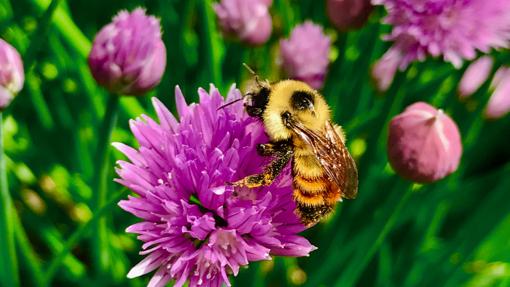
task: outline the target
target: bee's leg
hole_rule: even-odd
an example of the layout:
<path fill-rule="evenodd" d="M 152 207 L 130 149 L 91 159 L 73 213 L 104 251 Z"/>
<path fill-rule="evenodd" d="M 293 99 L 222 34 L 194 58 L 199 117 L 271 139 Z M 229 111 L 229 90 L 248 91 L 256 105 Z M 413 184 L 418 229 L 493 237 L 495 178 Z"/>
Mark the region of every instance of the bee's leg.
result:
<path fill-rule="evenodd" d="M 257 151 L 259 155 L 264 156 L 269 156 L 283 154 L 287 153 L 288 151 L 292 149 L 291 142 L 290 140 L 285 140 L 281 141 L 275 142 L 270 142 L 265 144 L 261 144 L 257 145 Z"/>
<path fill-rule="evenodd" d="M 286 152 L 280 152 L 276 153 L 276 158 L 265 168 L 263 173 L 254 175 L 248 176 L 240 180 L 233 183 L 234 186 L 244 186 L 249 188 L 253 188 L 261 186 L 266 186 L 271 184 L 276 177 L 282 170 L 290 160 L 293 153 L 291 148 Z"/>

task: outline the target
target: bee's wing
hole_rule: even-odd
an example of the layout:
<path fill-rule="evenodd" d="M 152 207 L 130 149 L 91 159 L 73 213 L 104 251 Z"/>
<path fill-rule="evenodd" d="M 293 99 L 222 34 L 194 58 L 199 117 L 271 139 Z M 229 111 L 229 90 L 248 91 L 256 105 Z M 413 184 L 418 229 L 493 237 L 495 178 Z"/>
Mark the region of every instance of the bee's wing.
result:
<path fill-rule="evenodd" d="M 342 139 L 337 133 L 332 124 L 328 121 L 326 125 L 326 129 L 324 134 L 313 131 L 305 127 L 300 123 L 292 123 L 294 132 L 306 143 L 311 147 L 316 157 L 329 179 L 337 185 L 340 189 L 344 198 L 352 199 L 356 197 L 358 189 L 358 174 L 356 165 L 345 145 Z"/>

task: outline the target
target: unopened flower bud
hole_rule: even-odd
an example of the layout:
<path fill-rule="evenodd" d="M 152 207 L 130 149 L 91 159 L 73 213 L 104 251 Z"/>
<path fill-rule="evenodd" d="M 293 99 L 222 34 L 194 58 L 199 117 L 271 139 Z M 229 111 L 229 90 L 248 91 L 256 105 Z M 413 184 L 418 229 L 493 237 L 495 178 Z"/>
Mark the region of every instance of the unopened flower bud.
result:
<path fill-rule="evenodd" d="M 402 113 L 393 118 L 389 126 L 388 151 L 388 158 L 394 170 L 401 176 L 410 180 L 421 183 L 430 183 L 441 179 L 455 171 L 458 167 L 462 152 L 462 147 L 460 134 L 456 123 L 447 115 L 443 111 L 423 102 L 419 102 L 410 106 Z"/>
<path fill-rule="evenodd" d="M 289 77 L 306 82 L 313 88 L 318 89 L 322 87 L 326 75 L 329 62 L 329 56 L 331 39 L 323 33 L 322 27 L 308 21 L 294 28 L 289 39 L 280 40 L 280 49 L 282 65 Z"/>
<path fill-rule="evenodd" d="M 114 17 L 113 22 L 102 28 L 95 38 L 88 60 L 92 74 L 98 83 L 114 93 L 130 95 L 141 95 L 154 87 L 160 82 L 166 66 L 166 49 L 161 38 L 161 29 L 159 20 L 152 16 L 147 16 L 144 9 L 138 8 L 132 12 L 122 11 Z"/>
<path fill-rule="evenodd" d="M 11 102 L 20 90 L 22 89 L 24 81 L 24 70 L 22 61 L 18 51 L 4 40 L 0 39 L 0 111 L 6 108 Z"/>
<path fill-rule="evenodd" d="M 248 44 L 255 45 L 259 45 L 265 43 L 270 37 L 272 30 L 272 20 L 269 12 L 270 0 L 223 0 L 219 3 L 216 3 L 213 7 L 218 19 L 220 27 L 225 35 L 230 36 Z"/>
<path fill-rule="evenodd" d="M 370 0 L 327 0 L 327 13 L 329 18 L 332 23 L 338 30 L 343 31 L 347 31 L 361 28 L 366 22 L 369 16 L 373 9 L 373 7 Z"/>
<path fill-rule="evenodd" d="M 458 87 L 458 93 L 460 98 L 463 99 L 467 98 L 477 91 L 488 78 L 490 74 L 493 64 L 493 59 L 489 56 L 484 56 L 471 63 L 464 73 Z"/>
<path fill-rule="evenodd" d="M 486 118 L 491 119 L 497 119 L 502 117 L 506 115 L 510 110 L 510 68 L 506 67 L 500 67 L 497 72 L 491 84 L 491 86 L 494 90 L 487 104 L 484 114 Z"/>

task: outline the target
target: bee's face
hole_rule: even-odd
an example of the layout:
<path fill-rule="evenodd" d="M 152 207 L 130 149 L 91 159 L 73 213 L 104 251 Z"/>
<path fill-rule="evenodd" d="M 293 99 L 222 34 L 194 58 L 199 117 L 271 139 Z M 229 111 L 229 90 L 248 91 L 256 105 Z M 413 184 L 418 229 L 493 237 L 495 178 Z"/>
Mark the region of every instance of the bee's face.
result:
<path fill-rule="evenodd" d="M 329 109 L 321 95 L 306 84 L 302 82 L 290 80 L 286 80 L 271 85 L 270 88 L 253 96 L 252 105 L 247 106 L 247 111 L 250 115 L 253 113 L 262 118 L 268 134 L 273 140 L 281 140 L 290 138 L 292 134 L 290 127 L 292 121 L 300 122 L 309 128 L 315 130 L 320 130 L 329 118 Z M 258 110 L 261 106 L 256 104 L 264 102 L 261 110 Z"/>
<path fill-rule="evenodd" d="M 285 125 L 288 125 L 289 120 L 307 121 L 316 116 L 315 108 L 316 96 L 314 92 L 303 90 L 297 90 L 292 93 L 289 102 L 289 108 L 282 116 Z"/>

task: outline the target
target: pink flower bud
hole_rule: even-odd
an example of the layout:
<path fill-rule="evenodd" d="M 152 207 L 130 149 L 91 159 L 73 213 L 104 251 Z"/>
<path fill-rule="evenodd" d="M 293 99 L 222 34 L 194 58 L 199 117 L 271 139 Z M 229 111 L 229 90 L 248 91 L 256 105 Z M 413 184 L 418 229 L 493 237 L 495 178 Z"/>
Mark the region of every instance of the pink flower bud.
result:
<path fill-rule="evenodd" d="M 382 58 L 376 61 L 372 68 L 371 73 L 372 78 L 377 90 L 380 92 L 384 92 L 388 90 L 392 83 L 400 63 L 402 58 L 401 53 L 396 49 L 390 49 L 384 54 Z"/>
<path fill-rule="evenodd" d="M 464 99 L 470 97 L 474 93 L 475 93 L 488 78 L 490 74 L 493 64 L 493 59 L 489 56 L 483 56 L 469 65 L 464 74 L 459 84 L 458 90 L 459 98 Z"/>
<path fill-rule="evenodd" d="M 0 38 L 0 111 L 6 108 L 21 89 L 22 89 L 24 81 L 24 70 L 22 61 L 20 56 L 16 49 Z"/>
<path fill-rule="evenodd" d="M 440 109 L 438 110 L 425 102 L 419 102 L 410 106 L 402 113 L 393 118 L 389 127 L 388 150 L 388 158 L 395 171 L 401 176 L 416 182 L 423 183 L 430 183 L 441 179 L 455 171 L 458 167 L 462 152 L 462 147 L 460 134 L 456 123 Z"/>
<path fill-rule="evenodd" d="M 327 0 L 327 13 L 329 18 L 332 23 L 338 30 L 343 31 L 347 31 L 361 28 L 366 22 L 369 16 L 372 11 L 373 7 L 370 0 Z"/>
<path fill-rule="evenodd" d="M 259 45 L 265 43 L 270 37 L 272 30 L 272 21 L 269 12 L 270 0 L 223 0 L 213 6 L 218 19 L 220 27 L 225 35 L 231 36 L 251 45 Z"/>
<path fill-rule="evenodd" d="M 498 70 L 491 84 L 491 85 L 494 90 L 489 100 L 484 114 L 486 118 L 491 119 L 497 119 L 502 117 L 506 115 L 510 110 L 510 68 L 506 67 L 502 67 L 498 69 Z"/>
<path fill-rule="evenodd" d="M 282 65 L 289 77 L 306 82 L 313 88 L 318 89 L 322 87 L 329 63 L 329 56 L 331 39 L 323 33 L 322 27 L 308 21 L 294 28 L 289 38 L 280 41 L 280 50 Z"/>
<path fill-rule="evenodd" d="M 161 37 L 161 29 L 159 20 L 152 16 L 147 16 L 144 9 L 138 8 L 132 12 L 122 11 L 114 17 L 113 22 L 102 28 L 95 38 L 88 60 L 92 74 L 98 83 L 114 93 L 130 95 L 141 95 L 154 87 L 160 82 L 166 66 L 166 50 Z"/>

